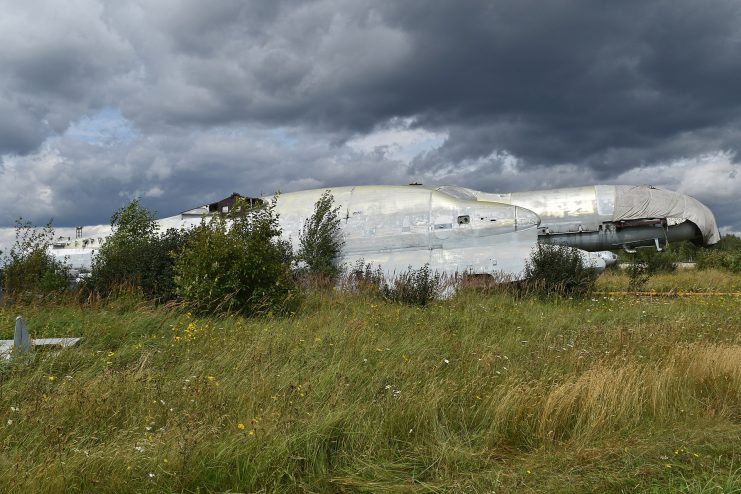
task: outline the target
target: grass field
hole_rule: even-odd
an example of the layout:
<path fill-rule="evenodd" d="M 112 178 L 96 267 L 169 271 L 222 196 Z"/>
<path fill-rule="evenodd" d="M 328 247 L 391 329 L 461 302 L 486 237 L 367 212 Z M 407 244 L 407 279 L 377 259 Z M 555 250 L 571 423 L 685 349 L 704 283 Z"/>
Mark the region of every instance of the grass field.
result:
<path fill-rule="evenodd" d="M 22 313 L 33 336 L 84 336 L 79 348 L 41 352 L 0 363 L 0 492 L 685 492 L 700 493 L 741 492 L 741 300 L 737 297 L 595 297 L 584 301 L 516 299 L 505 293 L 463 293 L 423 309 L 383 302 L 369 297 L 329 292 L 310 293 L 298 313 L 284 319 L 196 318 L 176 309 L 154 308 L 130 298 L 85 308 L 68 304 L 0 308 L 0 337 L 11 338 L 15 314 Z M 694 272 L 653 278 L 656 290 L 674 286 L 714 292 L 718 285 L 739 287 L 740 275 Z M 610 274 L 599 281 L 601 290 L 624 289 L 628 278 Z"/>

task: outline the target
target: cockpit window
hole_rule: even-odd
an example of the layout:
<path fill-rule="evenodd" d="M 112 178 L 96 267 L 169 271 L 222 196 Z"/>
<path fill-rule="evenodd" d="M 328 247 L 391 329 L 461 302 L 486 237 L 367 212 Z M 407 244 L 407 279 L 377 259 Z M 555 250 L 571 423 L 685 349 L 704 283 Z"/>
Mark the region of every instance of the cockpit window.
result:
<path fill-rule="evenodd" d="M 461 215 L 457 217 L 457 221 L 458 225 L 466 225 L 470 223 L 470 216 L 468 215 Z"/>

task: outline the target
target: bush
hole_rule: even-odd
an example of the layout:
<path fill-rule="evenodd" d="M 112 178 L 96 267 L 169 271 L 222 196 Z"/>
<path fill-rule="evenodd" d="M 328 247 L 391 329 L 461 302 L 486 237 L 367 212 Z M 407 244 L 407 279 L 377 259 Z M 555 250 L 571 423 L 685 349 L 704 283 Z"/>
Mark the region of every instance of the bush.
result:
<path fill-rule="evenodd" d="M 398 275 L 389 283 L 380 267 L 374 270 L 370 264 L 365 264 L 363 260 L 360 260 L 346 272 L 341 284 L 342 288 L 349 291 L 372 294 L 391 301 L 411 305 L 424 306 L 441 296 L 445 284 L 442 276 L 438 272 L 432 273 L 428 263 L 416 270 L 410 267 L 404 272 Z"/>
<path fill-rule="evenodd" d="M 539 243 L 526 262 L 524 275 L 526 280 L 522 285 L 526 290 L 544 296 L 556 295 L 574 297 L 584 297 L 592 292 L 598 275 L 596 270 L 586 266 L 579 251 L 570 247 L 553 244 L 543 244 Z"/>
<path fill-rule="evenodd" d="M 181 230 L 169 229 L 161 236 L 158 232 L 158 226 L 153 213 L 144 208 L 136 198 L 131 203 L 115 212 L 110 220 L 114 233 L 102 247 L 93 261 L 91 276 L 84 282 L 83 293 L 93 292 L 107 298 L 118 290 L 133 288 L 140 291 L 145 298 L 159 302 L 164 302 L 175 298 L 174 267 L 174 254 L 182 249 L 190 232 Z"/>
<path fill-rule="evenodd" d="M 645 270 L 651 275 L 661 273 L 670 273 L 676 271 L 676 262 L 679 262 L 680 258 L 676 252 L 669 250 L 659 252 L 652 248 L 640 248 L 636 253 L 631 255 L 632 263 L 641 263 L 645 266 Z"/>
<path fill-rule="evenodd" d="M 339 267 L 337 261 L 344 243 L 341 235 L 339 211 L 339 207 L 334 207 L 334 198 L 328 189 L 322 195 L 315 204 L 314 212 L 305 222 L 299 236 L 300 247 L 296 260 L 305 262 L 307 274 L 315 276 L 328 276 L 335 279 L 339 272 Z"/>
<path fill-rule="evenodd" d="M 202 313 L 224 313 L 237 312 L 247 316 L 262 313 L 279 313 L 291 309 L 297 299 L 297 289 L 290 272 L 290 265 L 292 258 L 289 244 L 281 240 L 274 200 L 269 204 L 252 210 L 244 201 L 238 200 L 227 215 L 215 215 L 210 222 L 204 221 L 192 231 L 183 250 L 176 256 L 175 267 L 177 293 L 191 310 Z"/>
<path fill-rule="evenodd" d="M 639 291 L 643 290 L 645 286 L 651 278 L 652 273 L 647 264 L 645 263 L 634 261 L 629 264 L 627 268 L 629 279 L 627 290 L 630 291 Z"/>
<path fill-rule="evenodd" d="M 16 220 L 16 235 L 15 242 L 9 253 L 2 259 L 3 269 L 2 285 L 4 295 L 11 298 L 48 294 L 66 289 L 69 282 L 69 268 L 62 262 L 54 258 L 49 252 L 54 236 L 54 230 L 50 221 L 44 228 L 37 228 L 30 221 L 25 222 L 21 219 Z"/>
<path fill-rule="evenodd" d="M 727 271 L 735 273 L 741 273 L 741 250 L 737 251 L 714 249 L 713 248 L 700 250 L 697 254 L 696 259 L 698 269 L 715 269 Z"/>
<path fill-rule="evenodd" d="M 443 283 L 442 276 L 436 272 L 431 272 L 429 264 L 425 264 L 424 266 L 416 270 L 411 268 L 395 277 L 392 284 L 383 284 L 383 296 L 389 300 L 410 305 L 424 306 L 440 296 L 443 288 Z"/>

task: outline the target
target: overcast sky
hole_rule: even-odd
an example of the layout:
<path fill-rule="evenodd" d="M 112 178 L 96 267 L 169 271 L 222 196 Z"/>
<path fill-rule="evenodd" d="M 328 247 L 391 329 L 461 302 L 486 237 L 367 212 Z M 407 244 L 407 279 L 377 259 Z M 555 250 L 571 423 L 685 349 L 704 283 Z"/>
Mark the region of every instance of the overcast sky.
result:
<path fill-rule="evenodd" d="M 0 227 L 9 227 L 19 215 L 42 224 L 53 217 L 57 226 L 107 223 L 112 212 L 136 196 L 162 217 L 237 192 L 248 195 L 352 184 L 452 184 L 499 192 L 591 184 L 652 184 L 691 194 L 712 208 L 723 231 L 741 232 L 741 1 L 652 1 L 466 1 L 201 1 L 0 0 Z"/>

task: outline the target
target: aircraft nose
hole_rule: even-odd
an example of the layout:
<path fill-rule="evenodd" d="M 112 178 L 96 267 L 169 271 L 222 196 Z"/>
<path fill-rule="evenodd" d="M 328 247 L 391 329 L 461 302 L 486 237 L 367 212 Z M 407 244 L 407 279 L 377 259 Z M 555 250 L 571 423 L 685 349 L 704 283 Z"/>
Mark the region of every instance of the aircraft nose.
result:
<path fill-rule="evenodd" d="M 515 206 L 516 229 L 523 229 L 528 228 L 539 225 L 541 221 L 539 216 L 534 212 L 528 209 L 521 207 Z"/>

